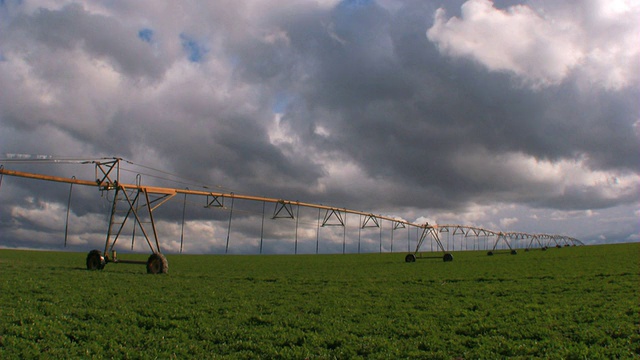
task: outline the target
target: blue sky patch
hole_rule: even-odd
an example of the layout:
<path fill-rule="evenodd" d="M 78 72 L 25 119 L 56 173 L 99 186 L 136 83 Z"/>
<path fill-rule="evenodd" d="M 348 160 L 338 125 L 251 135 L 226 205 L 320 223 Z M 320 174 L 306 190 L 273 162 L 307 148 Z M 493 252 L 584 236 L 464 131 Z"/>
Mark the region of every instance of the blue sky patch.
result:
<path fill-rule="evenodd" d="M 275 113 L 284 113 L 287 108 L 292 101 L 293 100 L 293 96 L 285 93 L 281 93 L 277 94 L 274 100 L 272 107 L 272 111 Z"/>
<path fill-rule="evenodd" d="M 185 34 L 181 34 L 180 37 L 182 44 L 183 48 L 187 54 L 189 61 L 194 62 L 200 62 L 208 51 L 205 46 L 205 45 L 199 42 L 191 36 Z"/>
<path fill-rule="evenodd" d="M 153 30 L 148 28 L 143 28 L 145 29 L 141 29 L 138 33 L 138 37 L 144 41 L 148 43 L 150 43 L 153 41 L 154 37 L 154 32 Z"/>
<path fill-rule="evenodd" d="M 365 7 L 373 4 L 376 2 L 373 0 L 344 0 L 339 3 L 339 7 L 354 9 L 353 8 Z"/>

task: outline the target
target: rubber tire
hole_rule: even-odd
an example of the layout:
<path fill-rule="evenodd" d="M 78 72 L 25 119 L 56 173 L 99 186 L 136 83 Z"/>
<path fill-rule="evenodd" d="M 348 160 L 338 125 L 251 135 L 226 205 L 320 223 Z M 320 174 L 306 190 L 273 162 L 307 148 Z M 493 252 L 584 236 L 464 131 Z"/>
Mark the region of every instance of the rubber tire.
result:
<path fill-rule="evenodd" d="M 443 259 L 444 262 L 449 262 L 453 261 L 453 255 L 449 253 L 445 253 L 447 254 L 444 254 Z"/>
<path fill-rule="evenodd" d="M 160 253 L 151 254 L 147 261 L 146 265 L 148 274 L 164 274 L 168 273 L 168 262 L 164 255 Z"/>
<path fill-rule="evenodd" d="M 517 255 L 517 250 L 514 249 L 510 251 L 511 255 Z"/>
<path fill-rule="evenodd" d="M 488 251 L 487 254 L 488 256 L 492 256 L 493 255 L 493 251 Z"/>
<path fill-rule="evenodd" d="M 99 250 L 93 250 L 88 253 L 86 260 L 86 263 L 87 269 L 92 271 L 97 270 L 101 270 L 105 267 L 106 263 L 105 259 L 102 255 L 102 252 Z"/>
<path fill-rule="evenodd" d="M 405 257 L 405 262 L 409 263 L 417 261 L 416 260 L 416 256 L 413 254 L 407 254 Z"/>

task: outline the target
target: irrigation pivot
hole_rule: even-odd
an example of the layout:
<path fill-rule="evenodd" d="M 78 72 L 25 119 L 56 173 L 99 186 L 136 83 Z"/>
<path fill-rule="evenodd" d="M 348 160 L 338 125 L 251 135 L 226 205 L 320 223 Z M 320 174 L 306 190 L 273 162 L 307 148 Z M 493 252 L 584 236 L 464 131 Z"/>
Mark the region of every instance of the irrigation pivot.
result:
<path fill-rule="evenodd" d="M 544 251 L 553 246 L 559 248 L 568 246 L 585 245 L 579 240 L 570 236 L 519 232 L 508 232 L 496 231 L 474 226 L 468 226 L 456 224 L 437 224 L 431 225 L 427 223 L 423 225 L 423 231 L 420 237 L 414 252 L 406 255 L 405 262 L 414 262 L 416 259 L 428 257 L 420 254 L 420 250 L 423 246 L 426 240 L 430 237 L 444 253 L 443 261 L 453 261 L 452 255 L 449 252 L 449 241 L 446 242 L 446 247 L 441 236 L 445 233 L 448 239 L 453 235 L 455 247 L 455 237 L 459 236 L 462 240 L 472 238 L 474 247 L 472 250 L 480 250 L 481 241 L 478 240 L 484 239 L 485 249 L 487 249 L 487 255 L 491 256 L 504 253 L 516 255 L 517 251 L 513 243 L 516 242 L 524 243 L 524 250 L 528 251 L 533 248 L 536 247 Z M 497 247 L 501 243 L 507 248 L 502 250 Z M 460 245 L 465 241 L 460 241 Z M 488 241 L 490 237 L 492 241 Z"/>
<path fill-rule="evenodd" d="M 495 237 L 494 245 L 488 254 L 492 255 L 498 251 L 497 247 L 500 242 L 506 244 L 512 254 L 516 254 L 512 241 L 528 241 L 526 247 L 527 251 L 533 245 L 545 249 L 554 243 L 557 247 L 582 244 L 579 240 L 567 236 L 513 232 L 498 232 L 477 227 L 458 225 L 436 225 L 427 223 L 419 224 L 388 216 L 318 204 L 241 194 L 152 186 L 142 185 L 138 174 L 135 184 L 125 184 L 120 181 L 121 164 L 124 160 L 120 158 L 110 158 L 97 160 L 76 160 L 77 163 L 95 165 L 95 180 L 87 180 L 47 175 L 6 169 L 0 165 L 0 187 L 3 175 L 70 184 L 97 187 L 101 191 L 113 194 L 111 204 L 108 229 L 103 250 L 94 249 L 87 254 L 86 267 L 90 270 L 101 270 L 109 263 L 125 263 L 146 264 L 147 272 L 153 274 L 168 272 L 168 262 L 162 252 L 153 213 L 158 208 L 179 194 L 200 196 L 207 200 L 205 207 L 221 207 L 227 197 L 233 206 L 233 199 L 262 202 L 275 204 L 273 219 L 282 218 L 296 219 L 296 235 L 300 207 L 318 209 L 318 229 L 320 225 L 320 213 L 324 211 L 322 226 L 341 226 L 346 229 L 346 214 L 360 215 L 359 230 L 371 227 L 378 227 L 382 235 L 381 221 L 392 222 L 392 231 L 399 228 L 415 228 L 420 234 L 415 251 L 406 255 L 405 262 L 413 262 L 421 258 L 434 257 L 424 255 L 421 251 L 427 240 L 436 245 L 437 251 L 442 253 L 441 260 L 448 262 L 454 260 L 451 251 L 455 251 L 456 237 L 467 237 L 484 238 L 486 244 L 488 237 Z M 114 246 L 122 236 L 125 225 L 133 221 L 133 231 L 139 230 L 151 252 L 147 261 L 118 259 Z M 35 159 L 35 161 L 56 162 L 62 161 L 48 157 Z M 449 249 L 449 239 L 452 235 L 454 239 L 453 248 Z M 446 247 L 441 237 L 442 233 L 447 233 Z M 231 211 L 229 221 L 229 232 L 231 227 Z M 29 161 L 30 159 L 19 158 L 20 161 Z M 293 205 L 297 210 L 294 215 Z"/>

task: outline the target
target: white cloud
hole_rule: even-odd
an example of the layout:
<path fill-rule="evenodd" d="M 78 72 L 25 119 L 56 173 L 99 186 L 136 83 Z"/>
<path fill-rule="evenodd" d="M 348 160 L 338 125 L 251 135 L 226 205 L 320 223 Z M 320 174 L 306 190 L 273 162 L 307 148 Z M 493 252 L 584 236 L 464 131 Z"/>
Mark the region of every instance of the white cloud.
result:
<path fill-rule="evenodd" d="M 28 227 L 34 227 L 42 229 L 51 230 L 63 231 L 65 227 L 67 210 L 66 205 L 52 202 L 40 201 L 30 197 L 26 199 L 26 206 L 13 206 L 11 209 L 11 214 L 14 220 L 28 225 Z M 104 230 L 104 218 L 97 214 L 93 214 L 78 216 L 71 208 L 68 222 L 75 232 L 98 232 Z"/>
<path fill-rule="evenodd" d="M 528 198 L 564 196 L 571 191 L 581 191 L 604 201 L 616 199 L 621 200 L 636 196 L 637 190 L 640 186 L 640 176 L 633 173 L 617 171 L 593 170 L 588 165 L 588 157 L 584 156 L 580 158 L 553 161 L 538 159 L 533 156 L 521 153 L 509 153 L 495 154 L 480 150 L 476 150 L 473 154 L 464 153 L 454 158 L 454 166 L 462 173 L 466 173 L 471 175 L 480 182 L 495 182 L 503 180 L 507 188 L 513 189 L 522 187 L 527 189 L 527 193 L 516 193 L 524 199 Z"/>
<path fill-rule="evenodd" d="M 517 217 L 510 217 L 508 218 L 504 218 L 500 219 L 500 223 L 501 229 L 511 229 L 511 226 L 516 223 L 520 221 L 519 220 Z"/>
<path fill-rule="evenodd" d="M 267 129 L 270 142 L 274 145 L 293 144 L 295 141 L 295 135 L 291 131 L 286 128 L 285 124 L 282 123 L 282 113 L 276 113 L 273 117 L 273 124 Z"/>
<path fill-rule="evenodd" d="M 462 7 L 462 18 L 451 18 L 447 20 L 443 8 L 436 11 L 434 26 L 427 31 L 428 38 L 437 44 L 442 53 L 456 57 L 472 57 L 492 71 L 511 71 L 534 86 L 542 86 L 559 83 L 579 60 L 579 54 L 572 38 L 572 31 L 560 31 L 558 27 L 563 25 L 549 22 L 527 6 L 520 5 L 511 7 L 505 11 L 494 8 L 490 0 L 468 0 Z"/>
<path fill-rule="evenodd" d="M 632 242 L 639 242 L 640 240 L 640 234 L 635 233 L 637 234 L 632 234 L 628 236 L 626 240 Z"/>
<path fill-rule="evenodd" d="M 580 11 L 566 12 L 555 11 L 553 3 L 546 8 L 535 9 L 525 5 L 516 5 L 503 10 L 495 8 L 491 0 L 469 0 L 462 5 L 462 16 L 447 19 L 443 8 L 436 11 L 434 24 L 427 32 L 427 37 L 436 44 L 442 53 L 454 57 L 465 57 L 474 59 L 492 71 L 500 71 L 512 73 L 534 88 L 539 88 L 559 84 L 574 71 L 580 74 L 580 82 L 616 90 L 637 82 L 640 47 L 640 5 L 629 2 L 587 1 L 583 17 Z"/>

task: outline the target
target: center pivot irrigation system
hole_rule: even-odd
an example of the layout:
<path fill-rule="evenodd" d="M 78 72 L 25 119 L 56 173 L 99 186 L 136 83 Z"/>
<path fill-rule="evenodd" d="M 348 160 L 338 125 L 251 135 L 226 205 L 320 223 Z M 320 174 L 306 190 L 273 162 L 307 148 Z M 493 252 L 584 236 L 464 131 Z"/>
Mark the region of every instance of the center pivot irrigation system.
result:
<path fill-rule="evenodd" d="M 295 219 L 293 206 L 313 208 L 326 212 L 321 226 L 339 226 L 346 227 L 346 214 L 360 215 L 361 220 L 359 226 L 363 229 L 369 227 L 381 227 L 381 221 L 391 221 L 392 231 L 400 228 L 415 227 L 420 234 L 415 251 L 406 255 L 405 262 L 413 262 L 421 258 L 434 258 L 426 255 L 420 252 L 427 238 L 431 238 L 436 243 L 438 251 L 443 253 L 442 258 L 444 262 L 453 261 L 453 255 L 445 249 L 440 235 L 445 232 L 449 235 L 481 238 L 495 237 L 493 248 L 486 254 L 493 255 L 496 251 L 498 244 L 502 241 L 514 256 L 517 252 L 510 242 L 514 240 L 525 240 L 527 252 L 533 245 L 545 250 L 550 246 L 562 247 L 566 246 L 585 245 L 577 239 L 562 235 L 536 234 L 517 232 L 501 232 L 471 226 L 453 225 L 418 224 L 387 216 L 316 204 L 272 198 L 239 194 L 142 185 L 138 175 L 136 184 L 125 184 L 120 182 L 120 165 L 123 159 L 119 158 L 105 158 L 98 160 L 75 160 L 79 163 L 95 165 L 95 180 L 85 180 L 4 169 L 0 164 L 0 186 L 4 175 L 78 185 L 98 187 L 100 191 L 113 192 L 109 221 L 104 250 L 92 250 L 87 254 L 86 265 L 88 270 L 102 270 L 107 263 L 122 263 L 145 264 L 148 272 L 154 274 L 168 272 L 168 261 L 162 253 L 153 213 L 159 207 L 179 194 L 202 196 L 206 201 L 205 207 L 222 207 L 225 198 L 244 200 L 275 204 L 273 219 L 282 218 Z M 125 260 L 117 257 L 115 246 L 129 220 L 133 222 L 134 237 L 136 228 L 140 230 L 152 253 L 147 261 Z M 29 162 L 32 156 L 13 155 L 7 162 L 19 160 Z M 35 161 L 64 162 L 47 157 L 35 157 Z M 320 224 L 320 214 L 317 222 Z"/>

